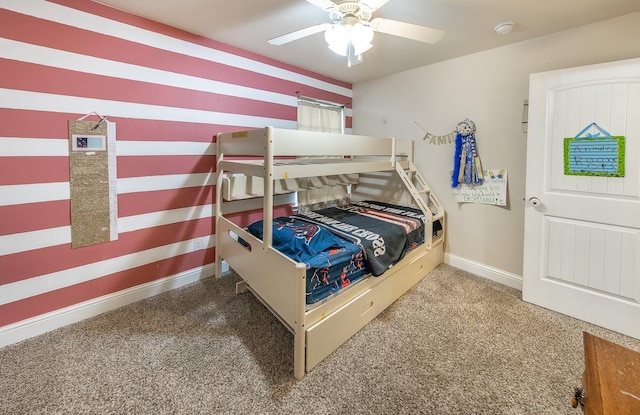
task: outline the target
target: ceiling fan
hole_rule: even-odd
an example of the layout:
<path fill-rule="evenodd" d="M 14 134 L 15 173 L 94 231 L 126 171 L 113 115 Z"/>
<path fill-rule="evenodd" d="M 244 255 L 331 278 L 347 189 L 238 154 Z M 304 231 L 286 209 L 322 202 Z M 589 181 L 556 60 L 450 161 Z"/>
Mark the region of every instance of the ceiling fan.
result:
<path fill-rule="evenodd" d="M 399 21 L 381 18 L 372 18 L 373 13 L 390 0 L 371 0 L 339 1 L 335 3 L 330 0 L 305 0 L 327 12 L 332 23 L 322 23 L 295 31 L 269 40 L 268 42 L 273 45 L 281 45 L 324 31 L 324 35 L 330 49 L 336 53 L 347 57 L 347 63 L 349 67 L 362 63 L 362 54 L 372 47 L 373 32 L 379 32 L 432 44 L 438 42 L 445 33 L 441 30 Z"/>

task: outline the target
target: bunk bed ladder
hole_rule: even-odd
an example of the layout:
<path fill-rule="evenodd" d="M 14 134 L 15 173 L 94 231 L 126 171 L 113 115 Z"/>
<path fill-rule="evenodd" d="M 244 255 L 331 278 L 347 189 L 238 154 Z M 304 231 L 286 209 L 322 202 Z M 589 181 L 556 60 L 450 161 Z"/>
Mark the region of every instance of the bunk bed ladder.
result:
<path fill-rule="evenodd" d="M 406 163 L 407 168 L 403 167 L 403 163 L 396 163 L 396 170 L 415 202 L 425 215 L 426 223 L 430 224 L 425 231 L 425 246 L 431 251 L 433 244 L 433 236 L 432 232 L 433 226 L 433 222 L 437 220 L 444 221 L 444 211 L 438 200 L 432 195 L 431 190 L 426 181 L 417 169 L 413 162 L 409 160 Z"/>

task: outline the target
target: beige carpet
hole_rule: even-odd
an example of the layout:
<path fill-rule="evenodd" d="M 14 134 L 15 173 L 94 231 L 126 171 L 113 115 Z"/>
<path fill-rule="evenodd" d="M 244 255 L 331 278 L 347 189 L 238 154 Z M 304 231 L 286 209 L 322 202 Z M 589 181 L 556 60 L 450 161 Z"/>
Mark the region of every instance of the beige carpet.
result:
<path fill-rule="evenodd" d="M 575 386 L 579 386 L 583 368 L 582 330 L 588 331 L 640 352 L 639 341 L 522 302 L 518 291 L 443 264 L 300 381 L 292 377 L 293 336 L 250 294 L 234 295 L 235 276 L 229 273 L 221 280 L 205 280 L 0 350 L 0 414 L 536 414 L 582 414 L 568 404 Z"/>

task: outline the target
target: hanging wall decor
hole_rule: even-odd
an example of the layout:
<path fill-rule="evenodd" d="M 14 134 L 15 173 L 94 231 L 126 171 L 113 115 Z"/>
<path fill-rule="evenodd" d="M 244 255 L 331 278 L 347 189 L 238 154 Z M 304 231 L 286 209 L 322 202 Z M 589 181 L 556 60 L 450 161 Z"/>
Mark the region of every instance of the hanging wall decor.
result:
<path fill-rule="evenodd" d="M 70 202 L 71 234 L 71 244 L 74 249 L 96 244 L 117 240 L 118 236 L 116 149 L 116 137 L 115 122 L 110 122 L 106 116 L 103 117 L 93 112 L 75 120 L 68 120 L 69 144 Z M 97 115 L 99 121 L 85 121 L 90 115 Z"/>
<path fill-rule="evenodd" d="M 477 203 L 503 206 L 507 205 L 507 169 L 492 169 L 490 170 L 485 170 L 483 182 L 481 185 L 469 186 L 459 186 L 452 191 L 459 203 Z"/>
<path fill-rule="evenodd" d="M 457 124 L 456 131 L 454 158 L 454 166 L 452 176 L 452 187 L 456 188 L 462 183 L 468 185 L 481 185 L 483 181 L 483 172 L 481 162 L 477 148 L 475 136 L 475 123 L 469 119 L 465 119 Z"/>
<path fill-rule="evenodd" d="M 415 124 L 422 129 L 425 133 L 422 139 L 424 141 L 428 141 L 429 144 L 438 144 L 436 145 L 445 144 L 449 144 L 454 142 L 456 134 L 455 130 L 449 133 L 442 135 L 435 135 L 428 132 L 419 124 L 416 121 Z"/>
<path fill-rule="evenodd" d="M 625 177 L 625 136 L 612 136 L 595 122 L 582 129 L 575 137 L 564 138 L 564 175 L 586 176 L 619 177 Z"/>

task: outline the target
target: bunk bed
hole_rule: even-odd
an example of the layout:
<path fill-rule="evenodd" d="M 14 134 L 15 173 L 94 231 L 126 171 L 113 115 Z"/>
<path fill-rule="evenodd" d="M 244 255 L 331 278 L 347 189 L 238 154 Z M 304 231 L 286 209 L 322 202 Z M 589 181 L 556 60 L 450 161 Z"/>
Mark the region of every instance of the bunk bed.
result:
<path fill-rule="evenodd" d="M 444 209 L 413 163 L 413 141 L 390 138 L 323 133 L 265 127 L 261 129 L 218 134 L 216 138 L 217 156 L 215 251 L 216 277 L 222 277 L 222 261 L 226 262 L 243 280 L 236 285 L 236 292 L 251 291 L 294 336 L 294 377 L 301 378 L 314 367 L 442 262 L 445 226 Z M 370 256 L 360 242 L 354 245 L 345 234 L 325 225 L 336 222 L 344 232 L 344 213 L 378 210 L 369 216 L 399 214 L 405 222 L 419 217 L 419 228 L 405 223 L 410 241 L 401 243 L 408 245 L 392 262 L 378 269 L 369 265 L 360 266 L 359 261 Z M 316 271 L 309 261 L 315 260 L 293 254 L 282 247 L 279 230 L 312 225 L 328 232 L 327 252 L 320 248 L 323 261 L 330 254 L 343 254 L 348 264 L 359 263 L 344 289 L 333 290 L 318 297 L 309 298 L 310 284 Z M 274 217 L 274 199 L 278 195 L 316 188 L 323 186 L 341 186 L 347 189 L 347 197 L 342 204 L 286 217 Z M 239 227 L 225 215 L 225 205 L 234 200 L 262 197 L 262 219 L 246 227 Z M 339 220 L 325 219 L 336 213 Z"/>

